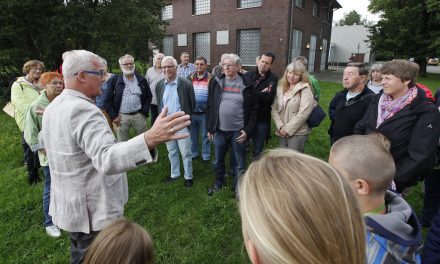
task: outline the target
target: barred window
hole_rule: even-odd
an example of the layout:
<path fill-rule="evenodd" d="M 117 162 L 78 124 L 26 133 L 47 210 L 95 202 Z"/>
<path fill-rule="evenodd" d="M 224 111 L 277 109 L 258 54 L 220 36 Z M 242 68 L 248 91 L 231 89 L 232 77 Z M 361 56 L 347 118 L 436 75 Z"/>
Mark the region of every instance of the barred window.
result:
<path fill-rule="evenodd" d="M 238 55 L 242 61 L 243 65 L 255 65 L 255 61 L 256 57 L 260 55 L 260 42 L 261 36 L 260 29 L 247 29 L 243 30 L 238 30 Z"/>
<path fill-rule="evenodd" d="M 315 0 L 313 1 L 312 12 L 313 16 L 318 17 L 319 17 L 319 10 L 320 8 L 319 1 Z"/>
<path fill-rule="evenodd" d="M 301 8 L 305 8 L 305 3 L 304 2 L 306 1 L 302 0 L 295 0 L 295 4 L 296 6 Z"/>
<path fill-rule="evenodd" d="M 208 66 L 210 63 L 210 32 L 205 32 L 203 33 L 195 33 L 194 36 L 194 51 L 195 57 L 202 56 L 206 58 Z"/>
<path fill-rule="evenodd" d="M 238 0 L 238 7 L 241 8 L 248 8 L 257 7 L 262 5 L 262 0 Z"/>
<path fill-rule="evenodd" d="M 210 13 L 210 0 L 193 0 L 193 14 L 195 15 L 206 14 Z"/>
<path fill-rule="evenodd" d="M 162 9 L 162 20 L 169 20 L 173 18 L 173 6 L 171 5 L 165 5 Z"/>
<path fill-rule="evenodd" d="M 292 62 L 294 58 L 297 57 L 301 55 L 302 41 L 302 31 L 295 29 L 293 29 L 292 33 L 292 37 L 291 56 L 291 60 Z"/>
<path fill-rule="evenodd" d="M 165 36 L 163 40 L 163 52 L 165 56 L 173 56 L 173 51 L 174 53 L 173 46 L 173 36 Z"/>

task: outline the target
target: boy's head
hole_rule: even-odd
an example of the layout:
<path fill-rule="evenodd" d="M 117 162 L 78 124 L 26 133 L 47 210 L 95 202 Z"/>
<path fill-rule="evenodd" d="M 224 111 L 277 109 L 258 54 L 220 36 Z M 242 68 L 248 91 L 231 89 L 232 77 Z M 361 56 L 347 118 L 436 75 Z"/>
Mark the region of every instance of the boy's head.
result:
<path fill-rule="evenodd" d="M 355 135 L 344 137 L 337 141 L 332 147 L 330 151 L 329 161 L 330 165 L 334 168 L 345 178 L 349 181 L 353 190 L 357 197 L 367 201 L 377 198 L 383 198 L 395 175 L 395 163 L 389 151 L 390 144 L 386 137 L 378 133 L 367 135 Z"/>

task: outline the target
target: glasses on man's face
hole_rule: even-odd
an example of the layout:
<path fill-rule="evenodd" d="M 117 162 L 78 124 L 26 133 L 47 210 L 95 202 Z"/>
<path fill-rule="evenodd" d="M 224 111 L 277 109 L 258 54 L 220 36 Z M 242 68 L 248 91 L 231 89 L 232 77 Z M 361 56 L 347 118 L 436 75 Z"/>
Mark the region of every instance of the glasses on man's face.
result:
<path fill-rule="evenodd" d="M 237 65 L 233 64 L 223 64 L 221 65 L 225 68 L 229 68 L 234 67 Z"/>
<path fill-rule="evenodd" d="M 120 64 L 125 67 L 132 66 L 135 64 L 133 63 L 123 63 L 125 64 Z"/>
<path fill-rule="evenodd" d="M 105 76 L 105 71 L 103 70 L 97 71 L 93 71 L 83 70 L 85 71 L 81 71 L 76 73 L 73 75 L 77 75 L 81 72 L 82 72 L 95 75 L 100 76 L 98 77 L 103 78 L 104 74 Z"/>
<path fill-rule="evenodd" d="M 176 67 L 173 65 L 169 66 L 161 66 L 161 69 L 170 69 Z"/>

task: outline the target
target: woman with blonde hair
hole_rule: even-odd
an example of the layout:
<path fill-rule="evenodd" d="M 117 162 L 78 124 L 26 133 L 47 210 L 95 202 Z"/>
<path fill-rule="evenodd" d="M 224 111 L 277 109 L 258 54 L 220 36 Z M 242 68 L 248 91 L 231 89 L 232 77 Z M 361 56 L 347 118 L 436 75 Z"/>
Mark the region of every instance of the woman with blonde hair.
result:
<path fill-rule="evenodd" d="M 366 258 L 365 247 L 365 234 L 363 220 L 354 195 L 348 183 L 340 176 L 326 163 L 318 159 L 287 149 L 275 149 L 265 154 L 258 160 L 252 163 L 240 181 L 239 189 L 240 199 L 239 206 L 242 222 L 242 229 L 245 245 L 252 264 L 262 264 L 275 263 L 279 264 L 308 263 L 312 264 L 319 263 L 352 264 L 365 263 Z"/>
<path fill-rule="evenodd" d="M 307 123 L 307 120 L 313 109 L 315 101 L 313 93 L 308 83 L 308 74 L 306 69 L 303 64 L 296 62 L 288 65 L 283 76 L 279 82 L 277 89 L 276 96 L 272 105 L 272 117 L 276 126 L 276 130 L 275 134 L 279 137 L 280 146 L 290 148 L 304 153 L 304 146 L 311 130 Z"/>
<path fill-rule="evenodd" d="M 147 231 L 137 224 L 125 219 L 120 219 L 115 221 L 100 232 L 91 245 L 84 259 L 84 264 L 103 264 L 107 263 L 118 264 L 154 264 L 153 242 Z"/>

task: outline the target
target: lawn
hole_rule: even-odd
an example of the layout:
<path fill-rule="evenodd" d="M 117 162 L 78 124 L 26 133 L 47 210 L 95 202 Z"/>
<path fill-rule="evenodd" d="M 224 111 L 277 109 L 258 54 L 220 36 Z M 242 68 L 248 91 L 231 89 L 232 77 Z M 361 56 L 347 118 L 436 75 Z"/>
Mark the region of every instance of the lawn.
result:
<path fill-rule="evenodd" d="M 169 175 L 170 168 L 165 145 L 160 145 L 159 150 L 159 163 L 139 168 L 128 173 L 130 197 L 126 206 L 125 216 L 133 220 L 149 230 L 154 240 L 156 262 L 165 264 L 172 263 L 250 263 L 243 245 L 237 203 L 232 197 L 232 192 L 227 188 L 211 197 L 207 197 L 207 188 L 213 183 L 213 174 L 211 166 L 198 160 L 193 161 L 194 173 L 194 187 L 189 189 L 184 187 L 182 178 L 167 187 L 161 180 Z M 0 184 L 2 188 L 0 199 L 0 263 L 67 263 L 69 259 L 69 240 L 66 232 L 59 238 L 51 238 L 46 235 L 43 228 L 42 196 L 43 184 L 31 187 L 27 183 L 26 171 L 23 162 L 20 135 L 13 119 L 0 112 L 0 119 Z M 327 160 L 330 145 L 327 131 L 330 121 L 326 119 L 319 128 L 314 129 L 306 146 L 306 153 Z M 333 95 L 342 88 L 339 84 L 322 82 L 321 106 L 326 110 Z M 410 193 L 409 200 L 419 213 L 422 203 L 419 185 Z M 440 87 L 440 75 L 429 75 L 418 80 L 432 88 Z M 277 139 L 272 137 L 267 148 L 277 147 Z M 232 179 L 227 179 L 230 187 Z"/>

